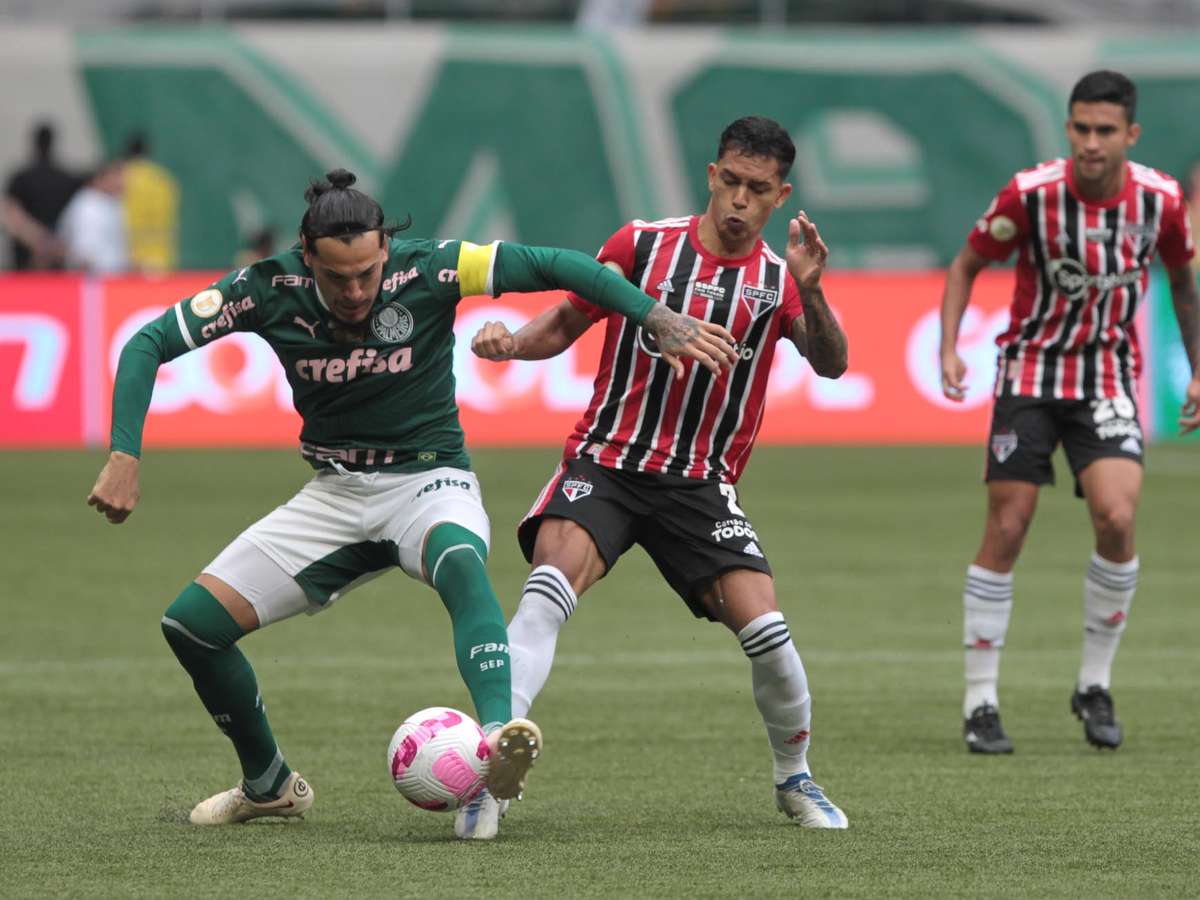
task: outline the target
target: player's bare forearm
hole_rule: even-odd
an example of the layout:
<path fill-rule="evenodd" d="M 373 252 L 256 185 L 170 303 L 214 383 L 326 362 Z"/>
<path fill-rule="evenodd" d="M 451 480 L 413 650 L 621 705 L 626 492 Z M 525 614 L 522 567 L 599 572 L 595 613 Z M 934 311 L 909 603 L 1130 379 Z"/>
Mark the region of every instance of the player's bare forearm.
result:
<path fill-rule="evenodd" d="M 591 320 L 567 300 L 558 305 L 546 310 L 517 331 L 514 335 L 513 359 L 538 360 L 550 358 L 563 352 L 581 336 L 591 324 Z"/>
<path fill-rule="evenodd" d="M 565 299 L 561 304 L 545 311 L 526 324 L 515 334 L 511 334 L 503 322 L 487 321 L 473 338 L 471 345 L 472 352 L 481 358 L 493 361 L 547 359 L 565 351 L 591 324 L 591 320 Z"/>
<path fill-rule="evenodd" d="M 1200 295 L 1195 278 L 1189 266 L 1185 266 L 1169 270 L 1170 286 L 1173 306 L 1186 354 L 1189 360 L 1193 377 L 1200 377 Z"/>
<path fill-rule="evenodd" d="M 940 344 L 940 359 L 943 395 L 952 401 L 960 402 L 965 398 L 967 366 L 957 352 L 957 342 L 962 319 L 969 302 L 971 292 L 976 276 L 989 262 L 967 243 L 948 267 L 940 312 L 941 333 Z"/>
<path fill-rule="evenodd" d="M 941 350 L 943 354 L 955 351 L 962 318 L 969 303 L 973 284 L 978 274 L 988 262 L 968 245 L 957 255 L 947 270 L 940 315 L 941 327 Z"/>
<path fill-rule="evenodd" d="M 844 373 L 848 365 L 848 343 L 846 335 L 834 316 L 819 283 L 808 286 L 798 284 L 800 298 L 804 312 L 803 323 L 797 322 L 803 336 L 802 341 L 796 341 L 815 372 L 822 377 L 837 378 Z M 794 326 L 793 337 L 797 330 Z"/>

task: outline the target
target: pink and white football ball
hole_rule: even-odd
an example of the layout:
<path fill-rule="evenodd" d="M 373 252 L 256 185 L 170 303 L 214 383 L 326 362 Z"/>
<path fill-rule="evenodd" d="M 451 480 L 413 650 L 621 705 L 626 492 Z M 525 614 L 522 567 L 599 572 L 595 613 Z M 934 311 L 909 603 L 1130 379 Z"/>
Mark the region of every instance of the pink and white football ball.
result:
<path fill-rule="evenodd" d="M 392 738 L 388 752 L 389 767 L 396 789 L 410 802 L 426 810 L 451 811 L 470 801 L 484 789 L 488 766 L 489 751 L 482 728 L 472 717 L 458 710 L 442 707 L 431 707 L 412 714 L 399 727 Z"/>

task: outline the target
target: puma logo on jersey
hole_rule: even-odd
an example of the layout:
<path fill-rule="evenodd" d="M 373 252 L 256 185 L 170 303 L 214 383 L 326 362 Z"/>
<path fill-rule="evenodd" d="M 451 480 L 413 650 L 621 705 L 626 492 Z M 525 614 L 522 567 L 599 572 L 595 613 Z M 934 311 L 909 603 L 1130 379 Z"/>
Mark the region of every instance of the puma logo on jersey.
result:
<path fill-rule="evenodd" d="M 316 322 L 310 324 L 299 316 L 295 316 L 293 322 L 308 331 L 311 337 L 315 340 L 316 337 L 315 330 L 318 323 Z"/>
<path fill-rule="evenodd" d="M 248 276 L 247 274 L 249 267 L 243 267 L 239 272 L 231 284 L 231 287 L 242 281 L 248 281 Z"/>

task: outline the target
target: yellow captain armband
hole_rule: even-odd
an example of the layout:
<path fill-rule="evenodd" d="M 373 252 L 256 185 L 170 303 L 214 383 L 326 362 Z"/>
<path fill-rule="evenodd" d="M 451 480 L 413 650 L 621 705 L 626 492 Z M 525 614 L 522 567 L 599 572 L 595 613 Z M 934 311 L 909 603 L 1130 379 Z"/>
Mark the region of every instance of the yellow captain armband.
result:
<path fill-rule="evenodd" d="M 457 265 L 459 286 L 462 297 L 487 294 L 489 296 L 493 295 L 495 258 L 499 245 L 499 240 L 483 246 L 462 240 Z"/>

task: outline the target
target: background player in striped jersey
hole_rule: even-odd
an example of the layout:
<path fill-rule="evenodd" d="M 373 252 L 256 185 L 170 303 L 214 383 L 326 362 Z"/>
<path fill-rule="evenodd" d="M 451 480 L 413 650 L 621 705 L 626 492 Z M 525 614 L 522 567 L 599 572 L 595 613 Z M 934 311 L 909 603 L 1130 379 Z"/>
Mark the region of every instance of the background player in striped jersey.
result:
<path fill-rule="evenodd" d="M 1084 627 L 1082 659 L 1070 707 L 1083 722 L 1086 739 L 1095 746 L 1117 748 L 1123 737 L 1109 691 L 1111 666 L 1134 596 L 1139 566 L 1134 543 L 1134 518 L 1142 481 L 1142 433 L 1138 419 L 1136 381 L 1142 363 L 1134 317 L 1148 285 L 1150 263 L 1157 250 L 1167 268 L 1173 303 L 1192 370 L 1180 421 L 1184 434 L 1200 426 L 1200 303 L 1189 264 L 1195 250 L 1179 185 L 1164 174 L 1129 161 L 1126 154 L 1138 138 L 1135 86 L 1119 72 L 1097 71 L 1082 77 L 1070 95 L 1066 131 L 1072 155 L 1018 173 L 993 201 L 948 271 L 943 301 L 941 355 L 943 390 L 948 398 L 961 401 L 966 370 L 955 345 L 975 276 L 989 263 L 1006 259 L 1017 249 L 1016 284 L 1009 328 L 997 339 L 1000 353 L 986 475 L 988 503 L 982 543 L 968 572 L 964 594 L 964 639 L 966 647 L 965 741 L 973 752 L 1006 753 L 1013 750 L 999 720 L 997 688 L 999 660 L 1012 608 L 1013 569 L 1035 510 L 1039 487 L 1054 482 L 1051 454 L 1062 443 L 1080 495 L 1086 500 L 1095 534 L 1095 549 L 1084 580 Z"/>
<path fill-rule="evenodd" d="M 774 584 L 759 537 L 738 504 L 735 484 L 744 467 L 762 419 L 766 385 L 777 340 L 792 339 L 819 375 L 837 378 L 847 367 L 847 341 L 826 303 L 820 284 L 828 249 L 803 211 L 791 221 L 785 259 L 775 254 L 759 237 L 772 213 L 784 205 L 792 189 L 785 181 L 796 152 L 788 133 L 773 120 L 751 116 L 732 123 L 721 135 L 715 162 L 708 164 L 709 205 L 702 215 L 656 222 L 630 221 L 607 241 L 598 256 L 663 305 L 729 329 L 737 340 L 738 356 L 732 371 L 718 375 L 666 352 L 644 331 L 573 295 L 511 335 L 501 323 L 488 323 L 475 338 L 473 350 L 487 359 L 543 359 L 561 352 L 595 322 L 607 318 L 606 337 L 592 402 L 567 442 L 564 460 L 518 530 L 523 551 L 533 566 L 511 627 L 514 709 L 527 710 L 549 675 L 558 633 L 582 593 L 603 577 L 635 542 L 641 545 L 694 614 L 724 623 L 736 635 L 750 661 L 754 694 L 773 752 L 777 806 L 803 826 L 846 828 L 846 817 L 813 782 L 807 760 L 811 705 L 805 672 L 777 603 Z M 485 802 L 481 817 L 500 814 L 493 800 Z"/>
<path fill-rule="evenodd" d="M 534 723 L 512 718 L 509 652 L 503 617 L 484 568 L 491 531 L 459 426 L 452 370 L 453 323 L 458 300 L 472 294 L 560 288 L 577 290 L 653 332 L 672 351 L 718 370 L 732 352 L 728 333 L 660 307 L 586 254 L 510 244 L 394 239 L 377 202 L 353 187 L 354 175 L 339 169 L 308 188 L 298 247 L 231 273 L 204 291 L 175 305 L 135 334 L 124 347 L 115 380 L 111 455 L 87 501 L 114 523 L 124 522 L 138 501 L 138 469 L 143 424 L 160 364 L 235 331 L 256 332 L 268 342 L 285 368 L 302 424 L 301 452 L 317 472 L 295 497 L 241 533 L 172 603 L 161 620 L 164 636 L 194 684 L 202 703 L 234 745 L 243 773 L 241 784 L 197 804 L 191 822 L 218 826 L 261 816 L 299 816 L 312 805 L 313 791 L 287 764 L 273 737 L 253 670 L 235 643 L 247 633 L 303 612 L 317 612 L 359 584 L 396 566 L 438 592 L 452 620 L 456 659 L 493 748 L 487 788 L 501 797 L 515 797 L 541 742 Z"/>

